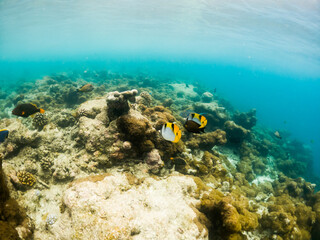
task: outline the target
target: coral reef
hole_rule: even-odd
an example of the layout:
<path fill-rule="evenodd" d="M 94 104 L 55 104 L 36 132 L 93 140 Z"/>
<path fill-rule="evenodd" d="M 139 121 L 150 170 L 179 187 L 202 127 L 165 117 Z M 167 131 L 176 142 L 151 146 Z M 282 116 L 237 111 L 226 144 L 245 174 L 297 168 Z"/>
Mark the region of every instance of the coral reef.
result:
<path fill-rule="evenodd" d="M 212 101 L 213 99 L 213 94 L 209 92 L 206 92 L 202 94 L 201 98 L 203 102 L 208 103 Z"/>
<path fill-rule="evenodd" d="M 158 150 L 157 149 L 153 149 L 153 150 L 146 154 L 145 162 L 148 164 L 150 171 L 154 173 L 158 172 L 160 168 L 164 166 L 164 164 L 162 160 Z"/>
<path fill-rule="evenodd" d="M 227 139 L 232 143 L 241 143 L 249 133 L 250 131 L 236 124 L 235 122 L 231 121 L 226 121 L 224 124 L 224 130 L 226 131 L 227 135 Z"/>
<path fill-rule="evenodd" d="M 107 103 L 108 111 L 107 109 L 108 116 L 110 120 L 113 120 L 120 116 L 128 113 L 129 109 L 129 105 L 128 101 L 133 102 L 135 102 L 135 96 L 137 95 L 138 91 L 134 89 L 130 91 L 119 92 L 117 91 L 108 93 L 107 99 Z"/>
<path fill-rule="evenodd" d="M 200 135 L 195 137 L 195 136 L 189 137 L 191 138 L 190 140 L 186 142 L 186 144 L 189 148 L 196 149 L 210 150 L 216 145 L 222 145 L 226 144 L 227 141 L 226 136 L 226 132 L 225 132 L 222 130 L 218 129 L 213 132 L 207 133 L 205 133 Z"/>
<path fill-rule="evenodd" d="M 194 112 L 201 113 L 203 113 L 205 117 L 206 117 L 208 121 L 207 130 L 210 131 L 214 130 L 218 128 L 223 128 L 224 124 L 229 118 L 229 116 L 224 107 L 219 106 L 216 102 L 204 103 L 198 102 L 193 104 L 193 106 Z"/>
<path fill-rule="evenodd" d="M 256 114 L 256 109 L 253 109 L 246 113 L 241 113 L 237 111 L 233 116 L 233 119 L 235 123 L 245 128 L 246 129 L 250 129 L 255 126 L 257 121 Z"/>
<path fill-rule="evenodd" d="M 142 74 L 136 75 L 106 71 L 85 70 L 71 73 L 63 73 L 45 77 L 32 83 L 21 84 L 13 93 L 6 93 L 6 98 L 0 98 L 0 104 L 4 110 L 0 114 L 0 129 L 5 128 L 10 130 L 9 136 L 0 146 L 4 159 L 3 172 L 0 168 L 0 239 L 205 239 L 318 239 L 320 234 L 320 194 L 315 192 L 316 186 L 300 177 L 308 177 L 312 157 L 309 149 L 283 132 L 281 141 L 274 136 L 271 130 L 256 126 L 255 109 L 245 113 L 236 112 L 229 102 L 209 92 L 198 83 L 186 83 L 179 80 Z M 35 118 L 17 119 L 10 115 L 12 108 L 21 101 L 32 102 L 45 108 L 47 115 L 37 114 Z M 184 118 L 191 112 L 201 113 L 209 120 L 204 134 L 193 134 L 183 130 Z M 174 144 L 163 139 L 159 131 L 165 122 L 175 122 L 183 131 L 180 141 Z M 82 86 L 90 82 L 95 87 L 87 92 L 76 91 Z"/>

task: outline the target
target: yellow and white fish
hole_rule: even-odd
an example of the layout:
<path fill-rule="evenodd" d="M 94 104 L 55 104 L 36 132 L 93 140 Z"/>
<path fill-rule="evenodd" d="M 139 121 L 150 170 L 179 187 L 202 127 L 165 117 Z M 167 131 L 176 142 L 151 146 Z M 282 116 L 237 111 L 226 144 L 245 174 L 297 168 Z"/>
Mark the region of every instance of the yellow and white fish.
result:
<path fill-rule="evenodd" d="M 168 122 L 163 125 L 161 130 L 160 131 L 160 132 L 162 136 L 165 140 L 170 141 L 174 143 L 176 143 L 180 140 L 181 136 L 181 131 L 177 125 L 173 123 Z"/>
<path fill-rule="evenodd" d="M 207 124 L 207 119 L 202 115 L 195 113 L 190 113 L 185 122 L 184 126 L 187 130 L 188 131 L 193 133 L 197 133 L 204 132 L 204 130 Z"/>

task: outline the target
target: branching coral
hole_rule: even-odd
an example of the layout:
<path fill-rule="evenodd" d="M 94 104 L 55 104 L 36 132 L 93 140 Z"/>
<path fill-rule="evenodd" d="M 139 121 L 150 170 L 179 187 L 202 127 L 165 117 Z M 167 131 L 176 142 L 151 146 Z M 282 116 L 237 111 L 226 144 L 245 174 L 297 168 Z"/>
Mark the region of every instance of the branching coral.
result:
<path fill-rule="evenodd" d="M 33 124 L 36 128 L 41 129 L 48 123 L 48 119 L 45 114 L 38 113 L 36 114 L 35 115 L 33 119 Z"/>
<path fill-rule="evenodd" d="M 20 183 L 24 185 L 32 187 L 36 182 L 36 178 L 31 173 L 24 171 L 19 171 L 17 172 L 17 176 L 18 178 Z"/>
<path fill-rule="evenodd" d="M 45 171 L 46 171 L 50 170 L 53 164 L 53 162 L 51 158 L 49 157 L 44 157 L 42 158 L 41 158 L 40 162 L 41 168 Z"/>

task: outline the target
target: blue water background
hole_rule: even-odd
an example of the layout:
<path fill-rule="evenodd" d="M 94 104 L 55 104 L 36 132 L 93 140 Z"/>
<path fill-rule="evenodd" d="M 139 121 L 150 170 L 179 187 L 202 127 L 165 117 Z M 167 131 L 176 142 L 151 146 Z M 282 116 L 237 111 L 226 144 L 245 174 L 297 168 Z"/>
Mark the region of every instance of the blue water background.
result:
<path fill-rule="evenodd" d="M 320 173 L 320 20 L 320 0 L 297 1 L 253 0 L 240 1 L 232 0 L 201 1 L 179 0 L 174 1 L 164 0 L 134 0 L 53 1 L 1 0 L 0 5 L 0 72 L 1 88 L 11 92 L 12 86 L 50 74 L 62 71 L 106 69 L 136 73 L 141 72 L 204 83 L 209 89 L 217 88 L 217 94 L 229 100 L 235 107 L 243 112 L 256 107 L 259 123 L 276 130 L 289 130 L 292 134 L 292 138 L 298 138 L 313 149 L 315 160 L 315 172 Z"/>

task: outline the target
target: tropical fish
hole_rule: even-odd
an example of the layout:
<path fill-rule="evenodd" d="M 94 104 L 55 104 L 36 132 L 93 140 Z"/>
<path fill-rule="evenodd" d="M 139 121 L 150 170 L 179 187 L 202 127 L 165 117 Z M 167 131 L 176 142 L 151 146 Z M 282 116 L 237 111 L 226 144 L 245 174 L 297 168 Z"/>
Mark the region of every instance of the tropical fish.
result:
<path fill-rule="evenodd" d="M 45 110 L 37 107 L 35 104 L 30 103 L 26 103 L 24 104 L 20 104 L 13 109 L 12 114 L 18 116 L 25 117 L 29 117 L 27 116 L 33 115 L 38 112 L 43 113 L 45 112 Z"/>
<path fill-rule="evenodd" d="M 86 84 L 82 86 L 76 91 L 83 92 L 89 92 L 93 90 L 94 88 L 92 84 Z"/>
<path fill-rule="evenodd" d="M 180 140 L 181 136 L 181 131 L 177 125 L 173 123 L 168 122 L 163 125 L 161 130 L 160 131 L 160 132 L 162 136 L 165 140 L 170 141 L 174 143 L 176 143 Z"/>
<path fill-rule="evenodd" d="M 275 131 L 274 134 L 274 136 L 280 139 L 282 139 L 281 135 L 280 135 L 279 131 Z"/>
<path fill-rule="evenodd" d="M 187 130 L 188 131 L 193 133 L 197 133 L 204 132 L 204 130 L 207 124 L 207 119 L 202 115 L 195 113 L 190 113 L 185 122 L 184 126 Z"/>
<path fill-rule="evenodd" d="M 0 143 L 4 142 L 7 137 L 8 137 L 9 133 L 10 132 L 6 129 L 1 129 L 0 132 Z"/>

